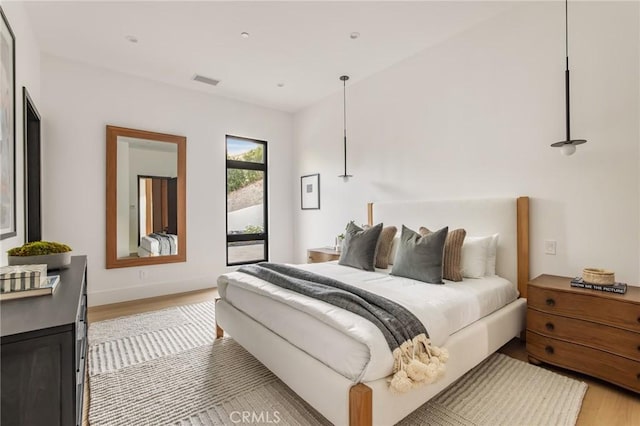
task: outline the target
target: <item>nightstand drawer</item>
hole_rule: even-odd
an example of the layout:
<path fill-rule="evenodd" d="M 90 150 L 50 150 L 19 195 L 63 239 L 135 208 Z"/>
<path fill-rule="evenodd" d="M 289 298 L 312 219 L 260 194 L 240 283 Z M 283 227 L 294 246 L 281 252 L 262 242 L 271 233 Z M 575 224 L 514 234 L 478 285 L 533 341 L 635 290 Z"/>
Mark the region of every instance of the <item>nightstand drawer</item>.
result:
<path fill-rule="evenodd" d="M 635 360 L 640 362 L 640 334 L 626 330 L 592 322 L 549 314 L 532 309 L 527 309 L 527 329 L 542 335 L 588 346 L 592 348 L 606 351 Z"/>
<path fill-rule="evenodd" d="M 546 337 L 527 330 L 527 350 L 530 355 L 544 362 L 591 375 L 611 382 L 640 393 L 640 362 L 576 344 L 569 343 L 559 340 Z"/>
<path fill-rule="evenodd" d="M 627 303 L 623 300 L 610 297 L 605 297 L 601 294 L 589 294 L 581 292 L 566 292 L 529 285 L 528 290 L 528 306 L 534 309 L 554 314 L 574 317 L 610 325 L 634 331 L 640 332 L 640 305 L 633 303 Z"/>
<path fill-rule="evenodd" d="M 309 249 L 307 252 L 307 263 L 318 263 L 331 261 L 338 260 L 340 256 L 340 253 L 335 251 L 331 249 L 325 249 L 322 248 L 318 249 Z"/>

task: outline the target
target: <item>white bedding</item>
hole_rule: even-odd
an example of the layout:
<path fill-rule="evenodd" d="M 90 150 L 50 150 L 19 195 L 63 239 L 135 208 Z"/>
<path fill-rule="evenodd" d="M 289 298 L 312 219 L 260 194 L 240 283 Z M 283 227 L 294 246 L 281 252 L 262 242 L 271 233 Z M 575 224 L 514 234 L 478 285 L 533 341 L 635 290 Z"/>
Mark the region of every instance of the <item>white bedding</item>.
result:
<path fill-rule="evenodd" d="M 157 256 L 162 255 L 173 255 L 177 254 L 178 236 L 174 234 L 163 234 L 172 239 L 174 244 L 175 248 L 174 252 L 170 252 L 162 253 L 160 244 L 158 240 L 147 235 L 143 236 L 140 240 L 140 244 L 138 248 L 138 256 L 141 257 Z"/>
<path fill-rule="evenodd" d="M 393 358 L 385 340 L 379 329 L 367 320 L 357 315 L 334 306 L 281 288 L 247 274 L 233 272 L 221 276 L 218 281 L 220 295 L 232 305 L 291 343 L 354 382 L 373 381 L 387 376 L 392 373 Z M 390 275 L 384 270 L 369 272 L 339 265 L 335 262 L 295 266 L 328 276 L 386 297 L 406 307 L 423 322 L 434 344 L 446 347 L 446 341 L 450 335 L 515 300 L 518 296 L 515 286 L 507 280 L 497 276 L 466 280 L 457 283 L 446 281 L 446 285 L 433 285 Z"/>

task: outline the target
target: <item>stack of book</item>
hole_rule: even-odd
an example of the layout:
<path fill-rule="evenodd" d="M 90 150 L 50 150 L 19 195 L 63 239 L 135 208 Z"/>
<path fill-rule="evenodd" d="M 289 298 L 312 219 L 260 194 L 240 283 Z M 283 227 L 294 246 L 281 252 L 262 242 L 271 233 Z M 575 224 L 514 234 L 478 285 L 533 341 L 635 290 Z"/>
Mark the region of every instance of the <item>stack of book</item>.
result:
<path fill-rule="evenodd" d="M 17 265 L 0 267 L 0 301 L 20 298 L 51 294 L 57 289 L 60 279 L 60 275 L 47 276 L 47 264 L 39 264 L 37 265 Z"/>
<path fill-rule="evenodd" d="M 584 281 L 582 277 L 577 277 L 572 279 L 570 284 L 572 287 L 589 289 L 607 292 L 621 294 L 625 294 L 627 290 L 627 283 L 616 283 L 608 285 L 599 284 L 595 284 L 589 283 Z"/>

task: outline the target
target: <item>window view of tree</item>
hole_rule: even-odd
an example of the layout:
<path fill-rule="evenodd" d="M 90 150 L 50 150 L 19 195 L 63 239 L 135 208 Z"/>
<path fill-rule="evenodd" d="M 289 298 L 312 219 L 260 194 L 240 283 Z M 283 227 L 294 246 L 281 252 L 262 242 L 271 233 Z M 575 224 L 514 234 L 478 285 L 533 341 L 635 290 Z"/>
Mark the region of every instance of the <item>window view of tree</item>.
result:
<path fill-rule="evenodd" d="M 230 193 L 247 186 L 257 181 L 260 181 L 263 177 L 261 172 L 254 170 L 230 169 L 228 171 L 227 184 L 227 193 Z M 258 146 L 258 147 L 239 155 L 228 155 L 227 158 L 231 160 L 246 162 L 263 163 L 263 146 Z"/>
<path fill-rule="evenodd" d="M 227 145 L 227 264 L 251 263 L 267 259 L 266 208 L 265 198 L 266 190 L 265 186 L 266 176 L 266 142 L 227 136 Z"/>

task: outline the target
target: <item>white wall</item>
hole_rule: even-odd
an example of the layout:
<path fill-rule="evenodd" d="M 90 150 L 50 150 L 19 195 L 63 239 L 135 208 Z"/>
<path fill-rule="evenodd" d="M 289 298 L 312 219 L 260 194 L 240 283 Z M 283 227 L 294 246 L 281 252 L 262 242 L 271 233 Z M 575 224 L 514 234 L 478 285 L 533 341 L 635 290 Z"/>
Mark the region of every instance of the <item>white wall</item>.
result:
<path fill-rule="evenodd" d="M 229 231 L 243 231 L 248 225 L 255 226 L 264 227 L 263 216 L 263 204 L 256 205 L 233 211 L 228 213 L 228 224 L 227 224 Z"/>
<path fill-rule="evenodd" d="M 639 223 L 637 237 L 638 244 L 640 253 L 640 214 L 638 214 L 638 219 Z M 640 84 L 638 84 L 636 88 L 638 95 L 638 103 L 640 103 Z M 640 258 L 637 262 L 638 272 L 638 277 L 640 277 Z M 638 21 L 640 21 L 640 7 L 638 7 L 636 13 L 638 17 Z M 638 149 L 638 156 L 639 170 L 640 168 L 640 149 Z M 638 134 L 640 135 L 640 118 L 637 123 L 638 129 Z M 638 55 L 637 61 L 638 65 L 638 69 L 640 69 L 640 55 Z M 640 182 L 638 188 L 638 198 L 640 201 Z M 638 176 L 638 180 L 640 181 L 640 176 Z M 638 137 L 640 145 L 640 136 L 639 138 Z M 639 36 L 640 38 L 640 33 Z"/>
<path fill-rule="evenodd" d="M 564 4 L 538 2 L 520 4 L 500 15 L 369 78 L 347 87 L 347 123 L 349 147 L 349 172 L 356 176 L 346 184 L 336 177 L 342 173 L 342 93 L 336 89 L 336 94 L 302 111 L 294 117 L 295 176 L 321 173 L 321 210 L 302 211 L 295 208 L 295 260 L 305 261 L 305 248 L 331 244 L 349 220 L 366 221 L 366 202 L 399 199 L 439 199 L 527 195 L 531 197 L 531 276 L 546 273 L 576 276 L 586 266 L 613 268 L 619 280 L 640 284 L 639 134 L 639 3 L 572 3 L 570 13 L 570 45 L 572 104 L 572 137 L 589 139 L 573 157 L 564 157 L 549 145 L 565 137 L 564 96 Z M 544 239 L 557 240 L 557 256 L 544 255 L 544 243 Z M 295 206 L 299 206 L 300 186 L 294 188 Z M 336 75 L 336 88 L 341 86 Z"/>
<path fill-rule="evenodd" d="M 7 252 L 10 248 L 23 245 L 25 236 L 24 229 L 25 225 L 24 218 L 24 172 L 23 91 L 22 86 L 26 87 L 37 109 L 41 114 L 40 77 L 40 51 L 22 3 L 18 2 L 0 2 L 16 40 L 16 50 L 15 54 L 16 62 L 16 98 L 15 112 L 16 124 L 15 168 L 16 186 L 16 226 L 17 236 L 0 240 L 0 265 L 7 265 Z M 46 148 L 42 147 L 43 155 L 46 155 Z"/>
<path fill-rule="evenodd" d="M 43 55 L 42 60 L 42 89 L 45 143 L 49 147 L 44 161 L 47 165 L 43 179 L 44 238 L 66 242 L 78 253 L 88 255 L 89 263 L 88 289 L 90 306 L 215 286 L 217 276 L 229 269 L 225 265 L 225 135 L 230 134 L 268 141 L 270 226 L 270 253 L 273 261 L 291 261 L 293 196 L 291 192 L 292 160 L 292 116 L 288 114 L 235 101 L 187 90 Z M 105 128 L 106 124 L 187 136 L 187 263 L 105 270 Z M 139 279 L 142 268 L 146 273 L 146 280 Z"/>

